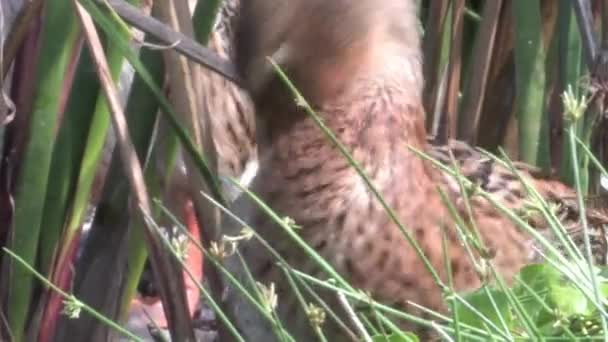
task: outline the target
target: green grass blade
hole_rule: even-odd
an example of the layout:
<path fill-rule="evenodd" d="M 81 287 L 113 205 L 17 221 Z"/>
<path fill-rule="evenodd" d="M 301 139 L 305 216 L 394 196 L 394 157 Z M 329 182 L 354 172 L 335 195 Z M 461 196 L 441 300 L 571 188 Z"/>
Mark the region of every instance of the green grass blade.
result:
<path fill-rule="evenodd" d="M 13 227 L 10 247 L 29 264 L 34 263 L 42 221 L 51 158 L 55 137 L 56 122 L 58 114 L 60 94 L 71 54 L 76 40 L 77 27 L 70 0 L 56 0 L 46 3 L 43 13 L 45 19 L 42 31 L 40 59 L 36 67 L 37 79 L 33 100 L 29 131 L 29 140 L 26 145 L 21 172 L 17 186 Z M 8 318 L 16 342 L 22 341 L 32 293 L 32 275 L 22 268 L 12 267 L 7 310 L 10 314 Z"/>
<path fill-rule="evenodd" d="M 50 267 L 65 221 L 65 217 L 68 206 L 68 202 L 73 194 L 77 172 L 84 150 L 84 143 L 91 121 L 93 107 L 99 91 L 99 86 L 96 76 L 92 73 L 90 59 L 85 50 L 79 61 L 74 80 L 74 87 L 79 90 L 75 95 L 74 91 L 69 97 L 61 127 L 54 147 L 51 165 L 50 178 L 54 180 L 49 184 L 45 201 L 45 206 L 43 219 L 46 228 L 41 232 L 40 255 L 41 270 L 46 273 Z"/>

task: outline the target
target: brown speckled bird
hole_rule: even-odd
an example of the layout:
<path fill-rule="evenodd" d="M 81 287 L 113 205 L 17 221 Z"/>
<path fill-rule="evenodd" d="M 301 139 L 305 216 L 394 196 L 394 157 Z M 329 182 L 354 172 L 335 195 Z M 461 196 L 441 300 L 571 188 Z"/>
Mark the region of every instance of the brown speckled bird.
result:
<path fill-rule="evenodd" d="M 455 288 L 460 291 L 475 289 L 482 284 L 456 232 L 452 218 L 443 204 L 437 188 L 443 188 L 462 216 L 468 217 L 456 182 L 409 150 L 409 146 L 428 152 L 446 162 L 447 148 L 452 148 L 464 173 L 511 208 L 522 209 L 527 195 L 511 171 L 485 158 L 476 150 L 455 141 L 448 146 L 431 147 L 426 140 L 422 102 L 422 59 L 415 0 L 250 0 L 242 4 L 236 35 L 236 62 L 256 105 L 259 169 L 250 188 L 280 215 L 292 218 L 301 228 L 297 233 L 355 287 L 368 291 L 377 300 L 413 312 L 410 301 L 439 312 L 445 309 L 441 291 L 419 258 L 362 179 L 302 108 L 296 105 L 293 96 L 276 76 L 266 58 L 270 56 L 278 63 L 325 123 L 352 154 L 400 220 L 414 236 L 442 279 L 446 279 L 441 242 L 444 227 L 447 232 L 450 264 Z M 483 199 L 474 197 L 472 215 L 487 251 L 492 251 L 491 262 L 508 280 L 524 265 L 537 257 L 531 247 L 530 237 Z M 274 261 L 255 240 L 240 244 L 240 248 L 256 279 L 264 284 L 276 283 L 278 297 L 278 313 L 297 340 L 309 341 L 313 333 L 307 318 Z M 324 277 L 316 266 L 288 236 L 253 203 L 242 196 L 235 204 L 235 210 L 295 268 L 313 275 Z M 255 341 L 267 336 L 270 327 L 248 312 L 248 306 L 235 291 L 228 291 L 225 299 L 237 324 L 248 340 Z M 555 181 L 532 178 L 546 198 L 556 201 L 573 194 L 572 190 Z M 329 324 L 330 341 L 339 340 L 343 331 Z M 232 258 L 226 261 L 228 269 L 239 270 L 238 262 Z M 335 295 L 326 294 L 326 299 L 340 312 Z M 535 176 L 533 169 L 521 167 L 529 177 Z M 225 232 L 235 234 L 240 227 L 234 225 Z"/>

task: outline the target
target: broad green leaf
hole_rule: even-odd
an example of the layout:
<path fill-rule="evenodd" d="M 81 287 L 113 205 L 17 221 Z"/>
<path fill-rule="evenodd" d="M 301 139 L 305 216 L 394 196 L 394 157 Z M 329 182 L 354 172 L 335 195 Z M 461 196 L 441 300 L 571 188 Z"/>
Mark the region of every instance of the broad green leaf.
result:
<path fill-rule="evenodd" d="M 488 289 L 489 293 L 484 290 L 480 290 L 467 294 L 463 298 L 469 305 L 463 303 L 458 301 L 455 308 L 458 314 L 459 322 L 482 329 L 486 329 L 487 323 L 482 317 L 493 323 L 498 327 L 502 327 L 501 319 L 509 326 L 513 319 L 512 314 L 510 310 L 507 295 L 502 291 L 494 289 Z M 472 306 L 477 312 L 468 307 Z M 491 294 L 492 298 L 489 297 Z"/>
<path fill-rule="evenodd" d="M 404 337 L 403 335 L 391 334 L 387 336 L 381 335 L 376 335 L 372 337 L 372 341 L 375 342 L 417 342 L 420 340 L 419 339 L 415 334 L 411 333 L 404 333 Z"/>

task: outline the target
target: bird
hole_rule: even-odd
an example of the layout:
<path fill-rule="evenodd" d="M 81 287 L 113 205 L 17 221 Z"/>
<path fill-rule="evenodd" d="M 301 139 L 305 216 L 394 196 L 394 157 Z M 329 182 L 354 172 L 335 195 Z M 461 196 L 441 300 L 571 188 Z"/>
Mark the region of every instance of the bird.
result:
<path fill-rule="evenodd" d="M 441 146 L 428 141 L 424 125 L 422 57 L 416 2 L 412 0 L 250 0 L 239 4 L 234 31 L 234 60 L 255 108 L 255 143 L 259 165 L 248 188 L 277 213 L 295 224 L 297 234 L 357 289 L 361 289 L 380 302 L 424 316 L 411 302 L 436 311 L 446 311 L 442 289 L 366 183 L 287 88 L 269 62 L 268 56 L 283 70 L 310 106 L 350 153 L 418 244 L 443 281 L 447 279 L 441 240 L 447 236 L 449 264 L 455 290 L 464 291 L 478 289 L 484 282 L 458 236 L 454 221 L 438 190 L 442 190 L 462 217 L 475 222 L 489 260 L 509 282 L 520 268 L 538 258 L 530 244 L 531 237 L 481 196 L 473 197 L 471 214 L 467 210 L 459 185 L 453 178 L 416 154 L 410 148 L 426 152 L 448 166 L 452 154 L 465 176 L 512 209 L 523 210 L 528 195 L 514 172 L 482 154 L 479 150 L 455 140 Z M 238 246 L 256 281 L 267 286 L 274 285 L 278 298 L 276 310 L 289 332 L 299 340 L 314 339 L 307 312 L 300 307 L 282 272 L 260 241 L 253 239 Z M 294 268 L 311 275 L 323 277 L 323 272 L 283 230 L 247 196 L 240 195 L 231 208 Z M 223 294 L 230 312 L 247 340 L 259 340 L 273 328 L 253 314 L 245 314 L 247 303 L 233 288 Z M 574 214 L 573 222 L 578 221 L 576 205 L 564 200 L 575 195 L 572 189 L 552 179 L 544 177 L 534 168 L 519 164 L 517 169 L 537 187 L 546 199 L 561 203 Z M 329 341 L 349 338 L 345 330 L 328 322 Z M 229 270 L 240 270 L 239 262 L 232 256 L 224 263 Z M 224 226 L 226 234 L 237 234 L 242 225 L 234 223 Z M 323 293 L 332 308 L 341 308 L 335 295 Z M 539 231 L 546 231 L 546 223 L 540 219 L 531 221 Z M 597 214 L 593 222 L 608 223 L 604 216 Z M 404 329 L 419 329 L 405 322 Z"/>

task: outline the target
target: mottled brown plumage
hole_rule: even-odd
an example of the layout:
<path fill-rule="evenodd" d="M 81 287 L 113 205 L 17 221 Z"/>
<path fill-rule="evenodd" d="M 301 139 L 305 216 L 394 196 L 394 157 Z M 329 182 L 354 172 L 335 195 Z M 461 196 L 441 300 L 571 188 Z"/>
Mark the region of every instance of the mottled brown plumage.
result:
<path fill-rule="evenodd" d="M 257 163 L 256 126 L 254 106 L 247 91 L 213 71 L 201 67 L 199 75 L 202 93 L 201 110 L 210 114 L 209 116 L 200 115 L 201 119 L 210 118 L 211 130 L 217 156 L 218 174 L 222 177 L 246 177 L 245 184 L 251 177 L 249 169 L 255 170 Z M 214 29 L 210 36 L 208 47 L 221 57 L 230 60 L 234 59 L 233 43 L 234 33 L 234 21 L 238 18 L 239 6 L 239 0 L 227 0 L 222 3 Z M 185 174 L 181 171 L 173 181 L 173 188 L 189 193 L 188 184 Z M 240 191 L 232 186 L 227 182 L 223 182 L 222 187 L 227 200 L 233 200 Z M 201 121 L 203 128 L 205 123 Z"/>
<path fill-rule="evenodd" d="M 271 69 L 265 57 L 275 59 L 328 126 L 358 161 L 400 220 L 415 237 L 442 278 L 446 278 L 441 245 L 443 227 L 448 231 L 450 264 L 456 289 L 460 291 L 477 288 L 481 282 L 454 229 L 454 224 L 436 189 L 443 188 L 463 216 L 467 216 L 459 189 L 452 180 L 410 151 L 407 145 L 444 157 L 445 147 L 432 148 L 427 144 L 421 96 L 422 86 L 420 40 L 414 0 L 250 0 L 242 4 L 236 38 L 236 60 L 255 103 L 258 129 L 257 138 L 260 167 L 250 188 L 280 215 L 292 218 L 301 228 L 298 233 L 356 287 L 369 291 L 375 299 L 412 311 L 411 301 L 434 310 L 445 310 L 441 292 L 419 258 L 360 177 L 293 98 Z M 485 201 L 473 200 L 473 216 L 487 250 L 493 253 L 491 261 L 508 280 L 522 266 L 536 258 L 529 237 Z M 278 312 L 298 340 L 308 340 L 312 333 L 306 318 L 274 262 L 256 241 L 249 241 L 240 247 L 256 279 L 265 284 L 276 283 L 279 295 Z M 263 213 L 247 199 L 239 198 L 234 209 L 297 269 L 323 277 L 312 261 Z M 475 181 L 486 180 L 486 188 L 498 194 L 500 200 L 515 208 L 527 198 L 521 187 L 503 187 L 505 179 L 515 182 L 516 178 L 506 169 L 492 167 L 491 173 L 483 173 L 486 164 L 459 158 L 464 173 Z M 226 295 L 230 304 L 239 303 L 232 313 L 249 340 L 258 340 L 267 328 L 244 313 L 246 305 L 232 292 Z M 537 179 L 537 186 L 551 185 L 542 194 L 550 197 L 555 191 L 572 191 L 559 183 L 544 183 Z M 330 330 L 331 341 L 336 340 L 342 331 Z M 236 269 L 234 260 L 227 260 L 228 268 Z M 226 231 L 235 234 L 239 227 L 234 226 Z M 326 299 L 335 304 L 335 296 L 328 295 Z"/>
<path fill-rule="evenodd" d="M 519 177 L 525 179 L 554 210 L 556 215 L 577 246 L 583 251 L 584 245 L 583 228 L 580 221 L 580 213 L 575 190 L 556 180 L 554 175 L 527 164 L 515 161 L 511 164 L 516 171 L 517 175 L 504 162 L 490 156 L 485 152 L 460 141 L 451 140 L 446 144 L 438 144 L 431 139 L 427 139 L 430 145 L 428 152 L 430 156 L 446 166 L 453 166 L 452 156 L 460 172 L 464 176 L 486 192 L 491 194 L 495 200 L 513 210 L 539 231 L 544 232 L 547 238 L 555 240 L 548 230 L 548 224 L 541 213 L 530 208 L 530 203 L 534 199 L 529 194 Z M 592 228 L 590 232 L 594 261 L 600 264 L 607 264 L 608 242 L 604 227 L 608 222 L 608 217 L 605 208 L 591 200 L 586 200 L 586 217 L 588 224 Z M 456 179 L 444 173 L 440 183 L 458 192 L 459 185 Z M 482 196 L 474 194 L 468 199 L 478 205 L 488 205 L 487 201 Z"/>
<path fill-rule="evenodd" d="M 210 113 L 212 131 L 217 133 L 212 135 L 218 156 L 218 172 L 220 176 L 229 177 L 239 177 L 244 173 L 248 165 L 257 162 L 257 156 L 255 136 L 256 129 L 253 104 L 247 93 L 240 88 L 221 76 L 209 70 L 201 70 L 201 83 L 204 96 L 203 109 Z M 229 58 L 229 52 L 221 35 L 226 33 L 218 29 L 211 34 L 210 47 L 222 57 Z M 228 198 L 232 199 L 237 195 L 238 191 L 224 182 L 225 192 Z"/>

